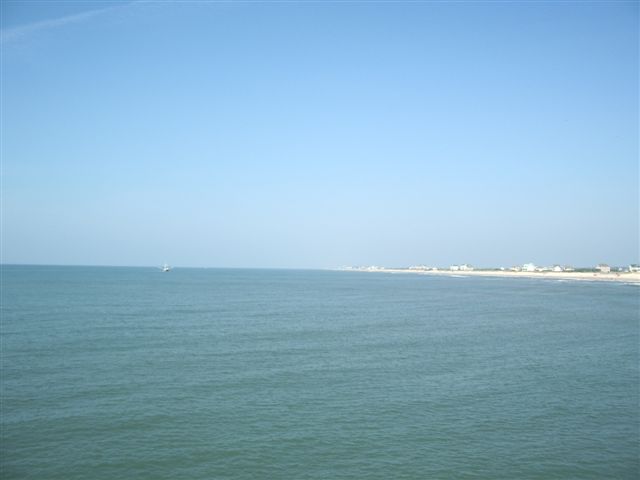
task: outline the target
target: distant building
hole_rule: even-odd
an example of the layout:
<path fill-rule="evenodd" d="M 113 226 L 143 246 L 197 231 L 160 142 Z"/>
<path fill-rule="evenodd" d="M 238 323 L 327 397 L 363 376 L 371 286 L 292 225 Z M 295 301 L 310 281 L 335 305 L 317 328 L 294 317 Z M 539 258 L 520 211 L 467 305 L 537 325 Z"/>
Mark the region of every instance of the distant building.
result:
<path fill-rule="evenodd" d="M 553 271 L 556 272 L 563 272 L 564 270 L 562 266 L 558 265 L 554 265 L 553 267 Z"/>
<path fill-rule="evenodd" d="M 467 264 L 464 264 L 460 265 L 451 265 L 449 268 L 450 271 L 473 271 L 474 269 L 475 268 L 471 265 Z"/>
<path fill-rule="evenodd" d="M 575 271 L 575 268 L 571 266 L 567 265 L 566 264 L 563 268 L 565 272 L 571 272 Z"/>
<path fill-rule="evenodd" d="M 414 266 L 410 266 L 409 269 L 409 270 L 422 271 L 426 271 L 431 270 L 431 268 L 427 266 L 423 265 L 418 265 Z"/>
<path fill-rule="evenodd" d="M 635 264 L 631 264 L 628 269 L 630 273 L 631 272 L 640 272 L 640 265 Z"/>
<path fill-rule="evenodd" d="M 522 271 L 522 267 L 520 266 L 514 266 L 509 268 L 511 269 L 510 270 L 515 272 L 519 272 Z"/>
<path fill-rule="evenodd" d="M 521 270 L 527 272 L 534 272 L 536 271 L 536 267 L 535 264 L 531 263 L 527 263 L 522 266 Z"/>
<path fill-rule="evenodd" d="M 598 270 L 602 273 L 610 273 L 611 269 L 611 268 L 609 265 L 605 264 L 598 264 L 596 268 Z"/>

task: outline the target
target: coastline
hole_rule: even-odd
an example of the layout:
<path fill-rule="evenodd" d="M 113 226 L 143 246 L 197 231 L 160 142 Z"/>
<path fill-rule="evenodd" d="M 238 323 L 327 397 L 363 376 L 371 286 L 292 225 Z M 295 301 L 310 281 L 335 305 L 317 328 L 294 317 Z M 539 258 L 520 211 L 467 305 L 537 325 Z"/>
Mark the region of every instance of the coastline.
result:
<path fill-rule="evenodd" d="M 431 270 L 398 269 L 388 268 L 379 268 L 374 270 L 362 269 L 340 269 L 344 271 L 350 271 L 374 273 L 385 273 L 429 275 L 435 275 L 459 277 L 499 277 L 522 278 L 548 279 L 559 280 L 596 281 L 618 282 L 640 284 L 640 273 L 634 272 L 613 272 L 609 273 L 591 272 L 526 272 L 491 270 L 481 270 L 461 271 L 439 270 L 435 271 Z"/>

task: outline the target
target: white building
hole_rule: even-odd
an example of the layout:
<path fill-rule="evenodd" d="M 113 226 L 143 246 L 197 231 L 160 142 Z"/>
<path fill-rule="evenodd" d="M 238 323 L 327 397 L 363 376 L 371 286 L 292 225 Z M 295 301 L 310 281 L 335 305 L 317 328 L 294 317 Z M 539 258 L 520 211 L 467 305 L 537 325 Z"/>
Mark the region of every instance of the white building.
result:
<path fill-rule="evenodd" d="M 449 269 L 451 270 L 449 271 L 458 271 L 460 270 L 460 266 L 458 265 L 451 265 Z"/>
<path fill-rule="evenodd" d="M 596 268 L 598 270 L 602 273 L 610 273 L 611 269 L 609 265 L 605 264 L 598 264 Z"/>
<path fill-rule="evenodd" d="M 527 263 L 522 266 L 522 271 L 529 272 L 535 272 L 537 267 L 536 266 L 535 264 L 531 263 Z"/>
<path fill-rule="evenodd" d="M 631 272 L 640 272 L 640 265 L 635 264 L 631 264 L 628 269 L 630 273 Z"/>
<path fill-rule="evenodd" d="M 473 271 L 474 269 L 474 267 L 470 265 L 466 264 L 462 264 L 464 265 L 460 265 L 459 270 L 462 271 Z"/>
<path fill-rule="evenodd" d="M 558 265 L 554 265 L 553 267 L 553 271 L 556 272 L 563 272 L 564 270 L 562 266 Z"/>

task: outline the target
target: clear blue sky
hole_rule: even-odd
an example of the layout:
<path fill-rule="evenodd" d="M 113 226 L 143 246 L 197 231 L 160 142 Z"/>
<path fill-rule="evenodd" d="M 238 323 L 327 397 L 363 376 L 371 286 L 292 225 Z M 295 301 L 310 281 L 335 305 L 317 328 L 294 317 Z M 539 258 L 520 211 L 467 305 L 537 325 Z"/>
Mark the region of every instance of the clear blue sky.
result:
<path fill-rule="evenodd" d="M 331 267 L 352 264 L 400 265 L 470 263 L 480 266 L 564 263 L 580 265 L 639 263 L 638 112 L 638 2 L 332 2 L 4 2 L 2 10 L 2 263 L 157 265 L 244 267 Z"/>

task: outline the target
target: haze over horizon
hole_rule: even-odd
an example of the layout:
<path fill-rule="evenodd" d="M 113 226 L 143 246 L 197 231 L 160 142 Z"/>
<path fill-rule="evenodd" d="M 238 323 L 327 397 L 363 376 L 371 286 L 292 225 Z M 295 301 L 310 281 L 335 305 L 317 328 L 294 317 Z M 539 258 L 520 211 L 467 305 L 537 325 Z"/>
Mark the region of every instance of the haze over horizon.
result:
<path fill-rule="evenodd" d="M 388 266 L 470 264 L 481 266 L 507 266 L 524 263 L 584 265 L 640 263 L 638 136 L 639 3 L 633 2 L 500 3 L 496 2 L 417 3 L 405 2 L 218 3 L 3 1 L 2 6 L 2 146 L 2 264 L 158 265 L 164 262 L 179 266 L 316 268 L 371 264 Z"/>

